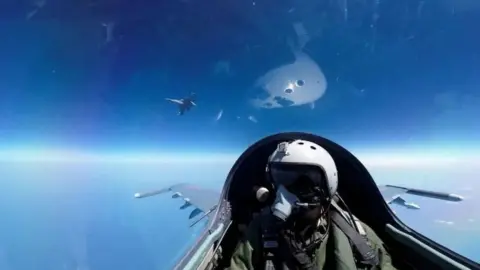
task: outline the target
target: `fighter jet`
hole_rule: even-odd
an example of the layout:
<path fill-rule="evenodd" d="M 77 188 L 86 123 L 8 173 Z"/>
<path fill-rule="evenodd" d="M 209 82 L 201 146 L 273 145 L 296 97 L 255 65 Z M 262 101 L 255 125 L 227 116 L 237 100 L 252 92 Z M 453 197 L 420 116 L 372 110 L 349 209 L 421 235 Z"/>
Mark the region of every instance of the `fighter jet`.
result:
<path fill-rule="evenodd" d="M 366 223 L 379 235 L 390 251 L 393 261 L 401 262 L 400 269 L 478 269 L 476 263 L 421 235 L 400 222 L 388 205 L 399 198 L 400 194 L 410 194 L 452 201 L 461 201 L 462 197 L 457 195 L 389 185 L 377 186 L 371 175 L 363 164 L 350 152 L 332 141 L 316 135 L 298 132 L 289 132 L 269 136 L 250 146 L 236 161 L 228 174 L 221 192 L 187 184 L 180 184 L 156 191 L 135 194 L 134 198 L 145 198 L 169 192 L 175 193 L 171 197 L 184 199 L 189 206 L 181 209 L 194 208 L 190 215 L 190 220 L 203 212 L 190 226 L 203 219 L 208 218 L 208 222 L 203 231 L 177 262 L 174 269 L 221 269 L 228 268 L 230 259 L 237 242 L 242 240 L 242 232 L 253 217 L 268 208 L 274 198 L 270 195 L 275 193 L 264 186 L 266 161 L 271 152 L 280 142 L 298 139 L 313 141 L 326 149 L 337 162 L 340 183 L 333 209 L 342 209 Z"/>
<path fill-rule="evenodd" d="M 166 98 L 165 100 L 172 102 L 178 105 L 179 109 L 178 115 L 182 115 L 187 111 L 193 106 L 197 106 L 195 102 L 196 95 L 195 93 L 191 93 L 189 97 L 184 98 L 180 99 L 174 99 Z"/>

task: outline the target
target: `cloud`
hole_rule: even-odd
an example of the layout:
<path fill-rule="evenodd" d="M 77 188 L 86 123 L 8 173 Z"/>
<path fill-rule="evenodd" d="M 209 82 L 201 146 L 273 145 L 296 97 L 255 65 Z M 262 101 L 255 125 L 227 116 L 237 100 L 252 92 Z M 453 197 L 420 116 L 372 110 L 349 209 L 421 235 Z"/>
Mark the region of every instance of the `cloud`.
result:
<path fill-rule="evenodd" d="M 12 148 L 0 149 L 0 162 L 70 162 L 127 163 L 161 163 L 184 162 L 201 162 L 206 163 L 221 160 L 235 161 L 239 156 L 241 151 L 237 152 L 223 153 L 168 153 L 156 151 L 133 150 L 127 151 L 116 151 L 110 152 L 106 151 L 60 148 L 34 148 L 21 147 L 19 148 Z M 462 156 L 461 155 L 423 154 L 396 154 L 393 152 L 389 154 L 378 152 L 362 153 L 356 155 L 359 159 L 369 170 L 382 169 L 414 169 L 441 168 L 447 166 L 452 166 L 464 168 L 467 166 L 475 166 L 480 165 L 480 159 L 466 154 Z M 254 123 L 258 123 L 258 119 L 251 115 L 247 119 Z"/>
<path fill-rule="evenodd" d="M 222 117 L 223 113 L 223 109 L 221 109 L 217 115 L 215 121 L 219 121 Z"/>
<path fill-rule="evenodd" d="M 452 221 L 438 220 L 434 220 L 435 223 L 443 224 L 448 225 L 454 225 L 454 222 Z"/>
<path fill-rule="evenodd" d="M 248 118 L 251 122 L 256 123 L 258 123 L 258 121 L 255 117 L 250 115 L 249 117 L 248 115 Z"/>

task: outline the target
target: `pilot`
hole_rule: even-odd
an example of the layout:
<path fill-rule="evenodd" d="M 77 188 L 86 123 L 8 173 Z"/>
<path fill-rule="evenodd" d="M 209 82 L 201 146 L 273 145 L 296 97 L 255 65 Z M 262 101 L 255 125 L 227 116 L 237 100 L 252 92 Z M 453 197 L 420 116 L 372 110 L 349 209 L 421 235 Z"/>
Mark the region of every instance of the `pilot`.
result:
<path fill-rule="evenodd" d="M 340 208 L 336 202 L 338 181 L 337 169 L 334 160 L 324 148 L 312 142 L 303 140 L 297 140 L 290 142 L 280 143 L 275 151 L 270 155 L 266 169 L 267 178 L 276 194 L 274 202 L 268 207 L 250 223 L 244 236 L 235 249 L 230 262 L 230 269 L 234 270 L 239 269 L 396 269 L 391 262 L 391 257 L 387 252 L 382 241 L 369 226 L 359 220 L 350 213 Z"/>

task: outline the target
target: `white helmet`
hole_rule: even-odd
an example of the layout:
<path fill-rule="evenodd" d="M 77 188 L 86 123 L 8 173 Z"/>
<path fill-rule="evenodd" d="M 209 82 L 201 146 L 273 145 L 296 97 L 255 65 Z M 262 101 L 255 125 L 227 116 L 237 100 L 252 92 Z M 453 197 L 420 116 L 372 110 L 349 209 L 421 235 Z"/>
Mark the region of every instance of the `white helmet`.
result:
<path fill-rule="evenodd" d="M 269 156 L 267 170 L 271 170 L 271 174 L 273 178 L 278 177 L 284 177 L 292 179 L 296 179 L 292 175 L 288 176 L 284 174 L 298 174 L 301 172 L 296 171 L 296 168 L 300 169 L 302 165 L 314 166 L 319 168 L 324 174 L 321 178 L 326 178 L 326 187 L 330 200 L 337 191 L 338 185 L 338 177 L 336 165 L 331 155 L 322 147 L 312 142 L 304 140 L 295 140 L 291 142 L 284 142 L 280 143 L 275 151 Z M 276 173 L 273 165 L 291 167 L 287 170 L 281 170 Z M 318 177 L 311 177 L 314 179 Z"/>

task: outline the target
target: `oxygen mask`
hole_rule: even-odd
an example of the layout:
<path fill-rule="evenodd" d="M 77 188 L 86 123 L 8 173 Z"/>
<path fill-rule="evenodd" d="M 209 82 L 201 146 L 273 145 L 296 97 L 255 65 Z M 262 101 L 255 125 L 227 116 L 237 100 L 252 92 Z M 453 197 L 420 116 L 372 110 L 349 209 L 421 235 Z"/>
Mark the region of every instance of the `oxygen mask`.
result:
<path fill-rule="evenodd" d="M 276 196 L 271 208 L 273 215 L 285 222 L 292 214 L 299 214 L 313 208 L 322 207 L 322 195 L 323 193 L 318 181 L 319 175 L 316 170 L 312 171 L 304 171 L 292 170 L 289 167 L 289 170 L 281 169 L 273 169 L 271 172 L 271 176 L 275 186 L 276 186 Z"/>
<path fill-rule="evenodd" d="M 290 192 L 282 185 L 277 187 L 275 200 L 271 207 L 273 215 L 283 221 L 286 221 L 288 217 L 292 214 L 292 211 L 298 206 L 296 205 L 299 201 L 298 198 L 294 194 Z"/>

